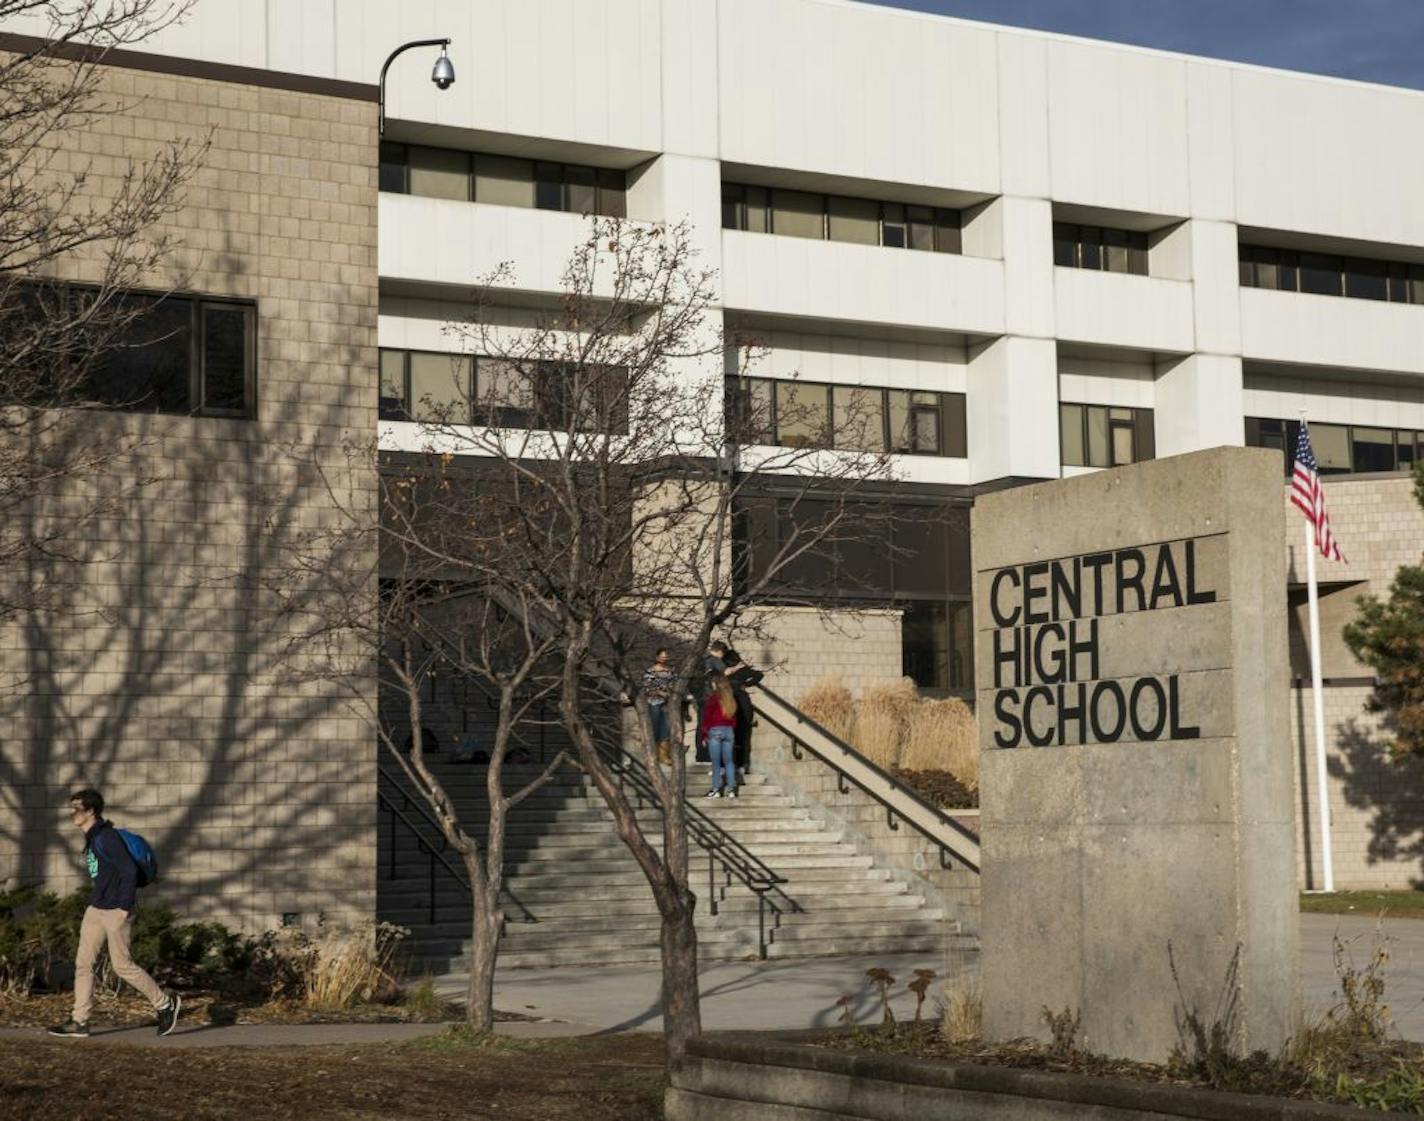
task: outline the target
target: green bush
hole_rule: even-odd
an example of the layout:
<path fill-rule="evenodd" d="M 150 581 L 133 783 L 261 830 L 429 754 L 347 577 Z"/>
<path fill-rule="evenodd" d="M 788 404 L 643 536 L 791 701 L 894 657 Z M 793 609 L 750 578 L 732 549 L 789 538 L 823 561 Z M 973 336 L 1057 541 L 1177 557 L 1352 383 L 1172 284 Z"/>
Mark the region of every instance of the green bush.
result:
<path fill-rule="evenodd" d="M 78 945 L 80 928 L 90 889 L 82 886 L 64 897 L 35 885 L 0 891 L 0 992 L 25 995 L 37 988 L 53 989 L 67 986 Z M 243 972 L 252 960 L 252 943 L 217 923 L 180 923 L 170 906 L 139 907 L 135 917 L 132 944 L 134 960 L 163 983 L 192 984 Z"/>

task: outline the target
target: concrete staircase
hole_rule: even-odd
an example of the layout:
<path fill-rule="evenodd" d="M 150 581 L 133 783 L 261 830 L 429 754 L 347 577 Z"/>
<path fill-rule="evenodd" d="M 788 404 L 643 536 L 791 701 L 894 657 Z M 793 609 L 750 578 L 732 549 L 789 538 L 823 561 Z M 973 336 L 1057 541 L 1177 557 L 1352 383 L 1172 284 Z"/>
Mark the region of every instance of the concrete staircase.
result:
<path fill-rule="evenodd" d="M 645 879 L 612 828 L 611 818 L 598 795 L 577 770 L 568 769 L 513 811 L 507 830 L 507 924 L 500 957 L 501 967 L 657 962 L 659 917 Z M 769 896 L 784 913 L 765 912 L 767 957 L 776 958 L 845 954 L 937 953 L 964 936 L 944 914 L 834 829 L 797 806 L 786 792 L 757 774 L 749 775 L 738 799 L 705 799 L 707 768 L 689 767 L 688 793 L 700 810 L 788 882 Z M 378 912 L 382 919 L 412 928 L 415 953 L 434 971 L 456 971 L 467 965 L 470 908 L 468 894 L 439 864 L 434 868 L 435 922 L 429 921 L 431 862 L 409 829 L 384 811 L 379 816 Z M 717 915 L 710 914 L 707 853 L 692 846 L 692 886 L 698 897 L 699 952 L 703 961 L 758 957 L 760 949 L 757 896 L 738 880 L 716 876 Z M 441 760 L 434 765 L 464 820 L 482 829 L 486 820 L 485 767 Z M 533 767 L 506 765 L 506 790 L 534 775 Z M 644 809 L 644 824 L 655 837 L 658 814 Z M 414 811 L 405 811 L 432 839 L 437 835 Z"/>

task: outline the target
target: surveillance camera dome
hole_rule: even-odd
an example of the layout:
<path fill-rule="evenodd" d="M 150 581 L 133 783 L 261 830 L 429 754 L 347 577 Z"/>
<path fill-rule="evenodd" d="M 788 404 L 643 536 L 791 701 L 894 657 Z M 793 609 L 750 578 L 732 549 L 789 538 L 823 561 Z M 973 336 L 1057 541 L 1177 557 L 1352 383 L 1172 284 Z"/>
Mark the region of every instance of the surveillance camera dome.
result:
<path fill-rule="evenodd" d="M 453 66 L 447 55 L 443 54 L 437 61 L 432 72 L 431 81 L 441 90 L 447 89 L 455 82 L 455 74 Z"/>

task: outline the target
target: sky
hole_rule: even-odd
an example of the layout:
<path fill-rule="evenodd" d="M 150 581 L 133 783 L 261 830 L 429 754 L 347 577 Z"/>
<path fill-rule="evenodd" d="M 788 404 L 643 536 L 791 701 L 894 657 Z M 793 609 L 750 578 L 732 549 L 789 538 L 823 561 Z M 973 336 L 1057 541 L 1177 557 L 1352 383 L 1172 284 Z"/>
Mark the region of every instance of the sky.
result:
<path fill-rule="evenodd" d="M 1057 32 L 1263 65 L 1424 89 L 1424 0 L 863 0 L 882 5 Z"/>

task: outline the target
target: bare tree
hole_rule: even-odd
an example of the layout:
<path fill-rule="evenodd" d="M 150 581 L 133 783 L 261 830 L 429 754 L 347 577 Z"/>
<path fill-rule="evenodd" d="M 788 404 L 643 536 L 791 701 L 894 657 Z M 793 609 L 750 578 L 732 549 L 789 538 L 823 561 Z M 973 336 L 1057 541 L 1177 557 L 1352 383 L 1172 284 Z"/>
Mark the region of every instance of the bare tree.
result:
<path fill-rule="evenodd" d="M 145 479 L 115 477 L 86 502 L 76 502 L 74 481 L 105 473 L 143 447 L 141 435 L 96 436 L 82 420 L 84 406 L 143 403 L 96 397 L 94 376 L 108 354 L 128 341 L 150 305 L 124 295 L 137 286 L 150 284 L 174 247 L 170 236 L 155 232 L 181 205 L 186 185 L 202 161 L 205 146 L 184 141 L 157 144 L 147 160 L 129 160 L 117 174 L 101 175 L 67 143 L 74 134 L 133 108 L 131 100 L 105 93 L 102 68 L 110 50 L 145 40 L 182 15 L 189 0 L 0 0 L 0 26 L 34 27 L 37 37 L 0 39 L 0 113 L 0 336 L 6 344 L 0 351 L 0 572 L 16 573 L 32 557 L 78 560 L 86 526 L 118 508 Z M 0 617 L 41 601 L 46 588 L 21 574 L 0 584 Z M 69 497 L 60 509 L 53 500 L 61 491 Z"/>
<path fill-rule="evenodd" d="M 506 268 L 480 281 L 481 298 L 467 321 L 451 326 L 461 351 L 478 356 L 477 377 L 456 361 L 449 384 L 409 406 L 426 427 L 426 448 L 443 461 L 466 457 L 483 465 L 478 544 L 410 535 L 408 547 L 434 550 L 434 560 L 464 565 L 474 584 L 557 640 L 559 710 L 581 764 L 611 811 L 615 828 L 651 885 L 661 919 L 664 1030 L 670 1057 L 678 1057 L 700 1029 L 694 894 L 690 887 L 683 728 L 674 720 L 672 765 L 660 768 L 643 672 L 657 645 L 676 649 L 672 709 L 702 675 L 704 650 L 718 629 L 735 619 L 743 634 L 770 626 L 777 605 L 793 598 L 786 581 L 792 567 L 814 555 L 832 561 L 840 540 L 876 534 L 874 507 L 862 504 L 868 485 L 891 475 L 877 397 L 856 401 L 838 416 L 827 415 L 824 396 L 783 392 L 777 412 L 781 447 L 768 434 L 767 402 L 755 399 L 739 357 L 732 372 L 730 402 L 726 382 L 727 341 L 708 315 L 715 279 L 696 262 L 687 228 L 593 219 L 590 235 L 570 259 L 557 306 L 538 313 L 500 304 L 498 293 L 514 279 Z M 658 832 L 649 833 L 617 779 L 619 724 L 613 697 L 637 714 L 630 746 L 651 776 L 660 811 Z M 768 478 L 780 483 L 775 535 L 733 535 L 733 521 L 746 515 L 753 491 Z"/>
<path fill-rule="evenodd" d="M 326 528 L 292 535 L 277 514 L 269 521 L 270 537 L 281 544 L 286 560 L 267 574 L 266 588 L 294 628 L 283 664 L 295 679 L 325 681 L 344 691 L 352 711 L 377 732 L 381 746 L 431 813 L 446 844 L 459 856 L 471 894 L 471 963 L 466 1004 L 466 1020 L 479 1031 L 493 1029 L 493 979 L 504 923 L 506 833 L 510 812 L 549 781 L 567 760 L 564 751 L 555 752 L 531 779 L 506 790 L 506 764 L 520 744 L 520 731 L 541 709 L 554 688 L 551 664 L 558 638 L 531 625 L 533 611 L 508 609 L 480 593 L 475 582 L 483 568 L 468 558 L 487 552 L 481 495 L 471 489 L 446 457 L 383 457 L 372 443 L 346 447 L 344 471 L 312 455 L 311 470 L 323 480 L 335 516 Z M 466 821 L 425 754 L 426 698 L 437 679 L 470 680 L 494 702 L 496 720 L 484 767 L 487 819 Z M 370 662 L 377 662 L 380 688 L 374 697 L 368 688 Z M 358 482 L 374 474 L 379 483 L 375 502 Z"/>

